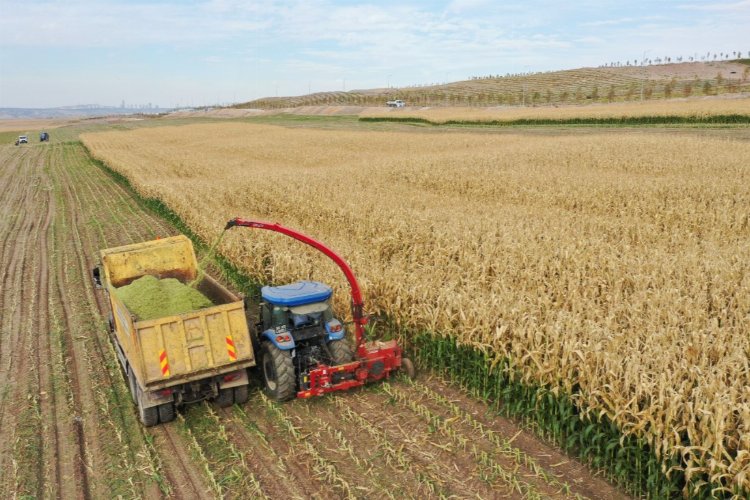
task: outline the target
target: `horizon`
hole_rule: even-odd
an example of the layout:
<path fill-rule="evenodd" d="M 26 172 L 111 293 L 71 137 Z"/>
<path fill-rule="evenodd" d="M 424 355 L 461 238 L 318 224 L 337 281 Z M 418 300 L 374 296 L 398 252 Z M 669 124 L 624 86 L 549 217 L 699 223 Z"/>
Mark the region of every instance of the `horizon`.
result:
<path fill-rule="evenodd" d="M 750 54 L 745 28 L 750 24 L 750 0 L 721 2 L 691 1 L 621 4 L 592 2 L 561 7 L 556 3 L 535 1 L 499 4 L 486 0 L 354 2 L 328 0 L 271 2 L 251 5 L 234 0 L 134 2 L 112 0 L 96 3 L 82 0 L 65 3 L 41 2 L 19 8 L 6 8 L 0 22 L 0 108 L 52 108 L 98 102 L 103 107 L 139 104 L 163 108 L 198 107 L 245 102 L 264 97 L 300 96 L 312 93 L 438 84 L 466 80 L 474 76 L 544 72 L 670 57 L 697 57 L 722 53 Z"/>

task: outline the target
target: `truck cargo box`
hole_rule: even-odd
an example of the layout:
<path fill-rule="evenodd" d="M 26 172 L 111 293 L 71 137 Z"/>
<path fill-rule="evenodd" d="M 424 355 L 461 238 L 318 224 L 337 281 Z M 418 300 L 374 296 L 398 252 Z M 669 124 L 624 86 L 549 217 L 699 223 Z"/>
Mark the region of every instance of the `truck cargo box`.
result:
<path fill-rule="evenodd" d="M 134 378 L 138 387 L 134 388 L 131 380 L 131 391 L 138 389 L 146 395 L 138 403 L 145 408 L 164 403 L 164 394 L 173 394 L 165 389 L 174 388 L 179 397 L 186 397 L 187 389 L 210 391 L 247 383 L 247 376 L 243 369 L 256 365 L 245 313 L 244 301 L 207 275 L 200 278 L 195 286 L 214 305 L 197 310 L 145 320 L 135 317 L 118 295 L 116 290 L 148 274 L 160 279 L 175 278 L 186 284 L 191 283 L 198 275 L 198 266 L 191 242 L 186 236 L 181 235 L 157 240 L 101 250 L 99 279 L 107 294 L 112 312 L 110 321 L 118 353 L 128 376 Z M 233 373 L 245 374 L 238 379 L 225 376 Z"/>

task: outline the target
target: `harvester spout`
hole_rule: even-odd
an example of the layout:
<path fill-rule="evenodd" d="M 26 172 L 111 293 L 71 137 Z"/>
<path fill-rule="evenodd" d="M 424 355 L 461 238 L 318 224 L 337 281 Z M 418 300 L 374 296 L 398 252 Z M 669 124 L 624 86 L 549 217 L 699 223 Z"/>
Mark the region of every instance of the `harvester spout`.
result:
<path fill-rule="evenodd" d="M 225 231 L 236 226 L 269 230 L 287 235 L 318 250 L 335 262 L 344 274 L 350 285 L 352 314 L 355 330 L 356 349 L 358 353 L 363 345 L 365 334 L 364 326 L 369 322 L 363 311 L 363 301 L 359 285 L 350 266 L 334 251 L 322 243 L 299 232 L 275 223 L 234 218 L 228 221 L 225 227 Z"/>

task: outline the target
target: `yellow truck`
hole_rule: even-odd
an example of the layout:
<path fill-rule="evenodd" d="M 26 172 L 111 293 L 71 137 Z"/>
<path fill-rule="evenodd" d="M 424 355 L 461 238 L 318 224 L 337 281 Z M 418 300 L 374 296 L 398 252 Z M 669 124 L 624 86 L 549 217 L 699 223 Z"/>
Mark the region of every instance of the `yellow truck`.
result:
<path fill-rule="evenodd" d="M 137 405 L 142 423 L 147 427 L 174 420 L 176 406 L 212 398 L 221 406 L 245 403 L 248 398 L 248 369 L 256 364 L 246 316 L 244 300 L 231 292 L 207 275 L 198 276 L 199 270 L 192 244 L 187 237 L 181 235 L 162 239 L 107 249 L 100 251 L 100 265 L 93 270 L 94 283 L 104 291 L 110 305 L 109 323 L 117 355 L 127 376 L 134 401 Z M 205 306 L 176 313 L 169 312 L 163 299 L 136 296 L 156 313 L 146 318 L 137 316 L 126 304 L 124 290 L 145 277 L 157 281 L 172 282 L 183 288 L 193 288 L 209 300 Z"/>

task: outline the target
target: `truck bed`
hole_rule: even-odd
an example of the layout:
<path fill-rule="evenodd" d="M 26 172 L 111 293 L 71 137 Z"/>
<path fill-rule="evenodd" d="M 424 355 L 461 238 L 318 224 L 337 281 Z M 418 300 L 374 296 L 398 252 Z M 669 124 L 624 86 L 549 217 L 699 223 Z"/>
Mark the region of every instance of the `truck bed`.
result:
<path fill-rule="evenodd" d="M 131 314 L 127 307 L 117 296 L 113 282 L 122 286 L 147 273 L 160 277 L 175 277 L 185 282 L 195 278 L 197 265 L 190 241 L 183 236 L 103 250 L 101 256 L 108 294 L 112 306 L 115 337 L 142 388 L 155 390 L 253 366 L 255 362 L 242 300 L 209 276 L 203 276 L 197 287 L 215 306 L 185 313 L 140 321 Z"/>

